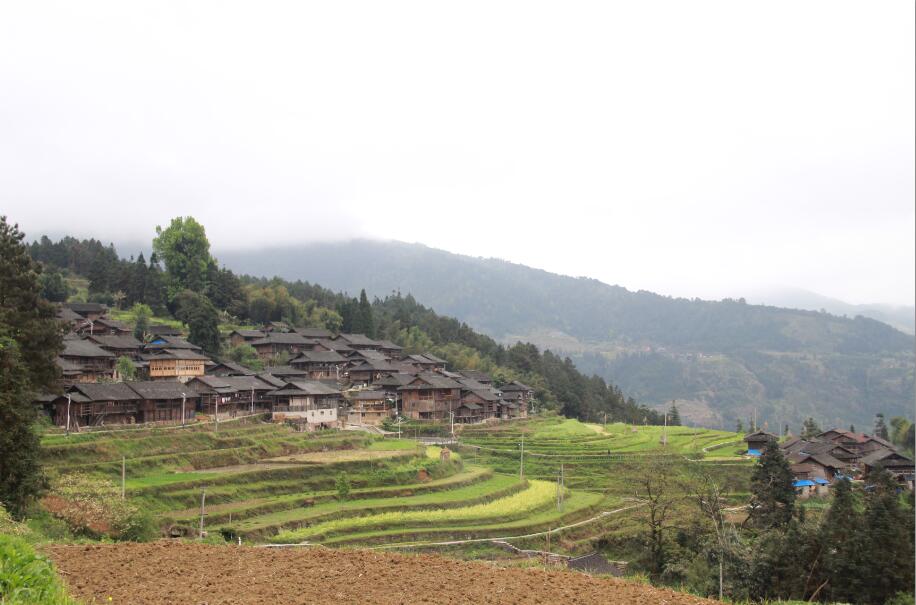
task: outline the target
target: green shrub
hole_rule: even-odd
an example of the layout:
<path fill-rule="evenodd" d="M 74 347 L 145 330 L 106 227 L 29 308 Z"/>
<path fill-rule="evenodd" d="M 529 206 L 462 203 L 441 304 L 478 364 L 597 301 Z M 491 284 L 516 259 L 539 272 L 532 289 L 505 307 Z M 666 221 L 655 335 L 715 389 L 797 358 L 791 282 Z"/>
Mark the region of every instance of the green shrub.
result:
<path fill-rule="evenodd" d="M 74 601 L 69 598 L 50 561 L 44 557 L 37 555 L 31 547 L 19 538 L 0 534 L 0 605 L 74 605 Z"/>

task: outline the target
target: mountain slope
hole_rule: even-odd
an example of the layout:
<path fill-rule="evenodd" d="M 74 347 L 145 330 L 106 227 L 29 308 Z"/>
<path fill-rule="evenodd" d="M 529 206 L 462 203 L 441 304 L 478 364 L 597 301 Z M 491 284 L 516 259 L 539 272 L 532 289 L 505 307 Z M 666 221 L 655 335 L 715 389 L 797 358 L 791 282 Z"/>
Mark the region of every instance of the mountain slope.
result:
<path fill-rule="evenodd" d="M 869 425 L 875 413 L 911 415 L 914 377 L 913 338 L 883 323 L 862 317 L 848 319 L 823 313 L 745 304 L 741 300 L 716 302 L 670 298 L 644 291 L 634 292 L 591 279 L 562 276 L 503 261 L 462 256 L 417 245 L 394 242 L 356 241 L 245 252 L 219 251 L 219 258 L 235 271 L 318 282 L 327 287 L 355 292 L 363 286 L 370 295 L 383 296 L 394 291 L 413 294 L 419 301 L 506 342 L 522 339 L 572 356 L 583 370 L 598 373 L 641 401 L 659 406 L 676 397 L 685 417 L 709 425 L 731 426 L 736 419 L 745 419 L 755 413 L 772 424 L 797 423 L 810 414 L 823 423 Z"/>

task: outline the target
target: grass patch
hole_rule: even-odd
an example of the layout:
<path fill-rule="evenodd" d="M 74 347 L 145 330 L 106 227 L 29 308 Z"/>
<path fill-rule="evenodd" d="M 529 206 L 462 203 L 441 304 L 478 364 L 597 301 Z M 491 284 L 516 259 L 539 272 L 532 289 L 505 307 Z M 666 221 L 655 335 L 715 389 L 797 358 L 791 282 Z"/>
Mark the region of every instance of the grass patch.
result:
<path fill-rule="evenodd" d="M 0 602 L 4 605 L 76 605 L 75 601 L 68 597 L 66 591 L 51 562 L 46 558 L 37 554 L 32 547 L 20 539 L 0 534 Z"/>

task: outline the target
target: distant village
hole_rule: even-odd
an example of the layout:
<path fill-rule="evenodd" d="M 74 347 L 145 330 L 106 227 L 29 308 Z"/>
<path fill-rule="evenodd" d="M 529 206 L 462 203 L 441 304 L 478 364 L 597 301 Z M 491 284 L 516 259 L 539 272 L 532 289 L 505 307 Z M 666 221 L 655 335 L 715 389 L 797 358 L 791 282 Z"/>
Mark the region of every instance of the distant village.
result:
<path fill-rule="evenodd" d="M 165 325 L 149 325 L 147 338 L 138 341 L 127 324 L 109 318 L 107 306 L 96 303 L 65 303 L 59 307 L 58 316 L 70 328 L 57 361 L 61 371 L 63 394 L 40 395 L 37 402 L 56 425 L 71 431 L 100 426 L 146 423 L 186 423 L 200 417 L 219 420 L 250 414 L 269 413 L 274 421 L 295 423 L 304 430 L 353 426 L 369 430 L 397 417 L 420 421 L 474 423 L 527 417 L 534 389 L 517 381 L 496 386 L 489 375 L 475 370 L 448 371 L 446 362 L 432 354 L 406 354 L 398 344 L 357 334 L 336 334 L 321 328 L 291 328 L 282 322 L 272 322 L 260 329 L 238 329 L 228 334 L 228 345 L 249 344 L 265 364 L 278 358 L 290 358 L 287 365 L 265 367 L 259 373 L 235 362 L 213 360 L 198 347 L 184 338 L 181 330 Z M 117 360 L 128 357 L 137 380 L 125 380 L 119 375 Z"/>
<path fill-rule="evenodd" d="M 892 474 L 897 481 L 912 491 L 914 487 L 914 460 L 899 451 L 893 443 L 879 437 L 841 429 L 831 429 L 809 438 L 791 437 L 779 443 L 779 447 L 789 463 L 794 479 L 794 486 L 799 497 L 804 498 L 828 495 L 830 487 L 835 481 L 843 479 L 863 479 L 880 468 L 884 468 Z M 744 439 L 748 446 L 747 454 L 752 457 L 759 457 L 769 442 L 778 442 L 778 437 L 774 434 L 761 430 L 748 433 Z"/>

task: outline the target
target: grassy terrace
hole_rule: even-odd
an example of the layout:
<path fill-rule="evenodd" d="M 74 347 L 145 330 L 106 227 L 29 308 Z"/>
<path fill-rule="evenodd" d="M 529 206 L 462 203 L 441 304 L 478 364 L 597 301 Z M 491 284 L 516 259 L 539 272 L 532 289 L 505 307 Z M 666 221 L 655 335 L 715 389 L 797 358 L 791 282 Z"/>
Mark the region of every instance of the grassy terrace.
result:
<path fill-rule="evenodd" d="M 731 494 L 746 492 L 747 462 L 731 459 L 735 434 L 682 427 L 669 428 L 667 446 L 659 444 L 662 429 L 619 424 L 599 425 L 551 417 L 489 426 L 462 427 L 459 446 L 453 447 L 449 462 L 440 461 L 441 447 L 421 445 L 413 439 L 385 439 L 364 433 L 346 432 L 299 433 L 255 419 L 222 424 L 218 433 L 212 425 L 177 428 L 136 429 L 44 437 L 44 461 L 55 473 L 86 472 L 119 481 L 122 455 L 126 458 L 128 497 L 156 515 L 163 531 L 195 536 L 202 491 L 206 492 L 205 526 L 210 533 L 257 542 L 311 542 L 344 546 L 402 542 L 406 543 L 533 534 L 592 518 L 601 511 L 613 509 L 630 498 L 649 464 L 672 464 L 686 473 L 698 466 L 729 481 Z M 586 550 L 596 535 L 628 529 L 604 517 L 564 532 L 561 548 Z M 556 479 L 562 465 L 565 478 L 565 501 L 562 510 L 557 509 Z M 524 480 L 518 479 L 521 436 L 525 438 Z M 343 475 L 351 488 L 343 499 L 337 488 Z M 721 459 L 713 459 L 708 451 L 720 444 Z"/>

